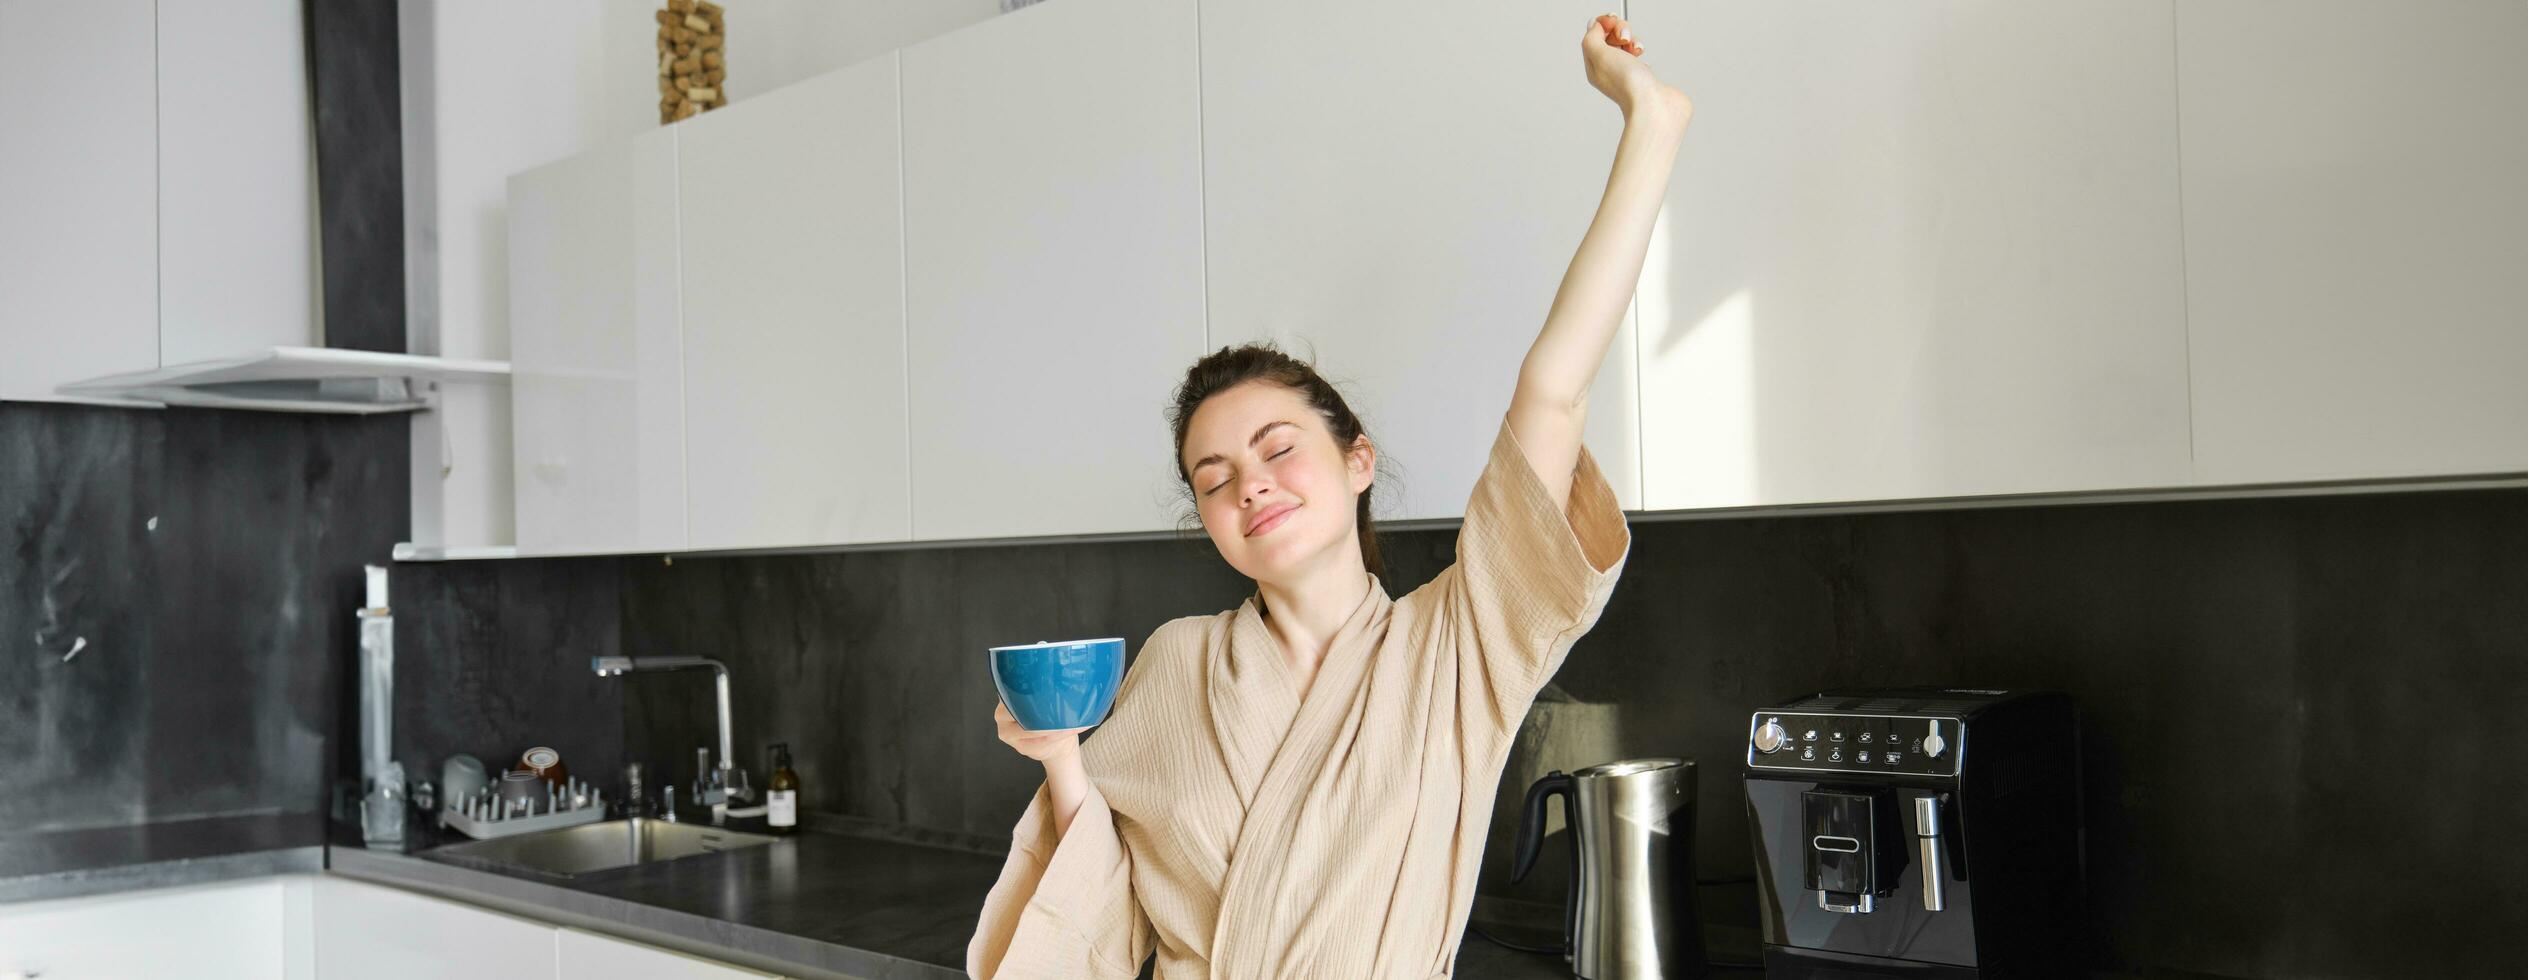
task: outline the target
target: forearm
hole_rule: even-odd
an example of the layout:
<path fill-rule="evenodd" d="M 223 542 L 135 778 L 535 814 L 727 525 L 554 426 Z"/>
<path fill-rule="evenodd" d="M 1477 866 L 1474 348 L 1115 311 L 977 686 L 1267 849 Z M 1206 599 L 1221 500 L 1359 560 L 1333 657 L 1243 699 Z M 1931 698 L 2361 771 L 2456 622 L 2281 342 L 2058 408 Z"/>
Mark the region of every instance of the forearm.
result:
<path fill-rule="evenodd" d="M 1521 367 L 1516 404 L 1524 400 L 1535 410 L 1554 409 L 1577 414 L 1602 363 L 1634 292 L 1689 113 L 1654 102 L 1629 112 L 1606 189 L 1596 213 L 1560 285 L 1540 334 Z"/>
<path fill-rule="evenodd" d="M 1571 476 L 1580 454 L 1589 387 L 1599 371 L 1635 289 L 1678 145 L 1691 110 L 1687 106 L 1652 102 L 1629 111 L 1606 191 L 1557 293 L 1539 337 L 1524 360 L 1506 422 L 1557 507 L 1567 506 Z"/>
<path fill-rule="evenodd" d="M 1057 840 L 1065 834 L 1085 799 L 1091 785 L 1076 749 L 1075 750 L 1044 763 Z"/>

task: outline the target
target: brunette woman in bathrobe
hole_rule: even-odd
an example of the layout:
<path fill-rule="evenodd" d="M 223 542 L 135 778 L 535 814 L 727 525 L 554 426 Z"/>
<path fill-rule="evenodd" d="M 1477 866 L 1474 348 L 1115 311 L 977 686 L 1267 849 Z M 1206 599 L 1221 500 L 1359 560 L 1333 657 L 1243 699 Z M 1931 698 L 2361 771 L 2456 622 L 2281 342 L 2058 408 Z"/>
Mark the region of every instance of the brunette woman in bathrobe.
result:
<path fill-rule="evenodd" d="M 1467 507 L 1453 564 L 1427 584 L 1392 600 L 1384 586 L 1369 515 L 1378 451 L 1345 401 L 1307 364 L 1268 347 L 1228 347 L 1188 371 L 1170 413 L 1181 476 L 1208 538 L 1256 590 L 1237 609 L 1169 621 L 1146 640 L 1095 738 L 1026 732 L 1003 706 L 994 713 L 1002 740 L 1045 767 L 1046 780 L 1016 824 L 1009 856 L 969 944 L 968 969 L 979 978 L 1133 978 L 1153 955 L 1158 978 L 1447 977 L 1466 923 L 1496 787 L 1511 741 L 1535 694 L 1600 614 L 1628 554 L 1630 534 L 1611 489 L 1581 439 L 1590 388 L 1630 299 L 1692 104 L 1642 63 L 1628 24 L 1609 14 L 1588 24 L 1581 51 L 1588 81 L 1622 110 L 1625 122 L 1606 192 L 1532 346 Z"/>

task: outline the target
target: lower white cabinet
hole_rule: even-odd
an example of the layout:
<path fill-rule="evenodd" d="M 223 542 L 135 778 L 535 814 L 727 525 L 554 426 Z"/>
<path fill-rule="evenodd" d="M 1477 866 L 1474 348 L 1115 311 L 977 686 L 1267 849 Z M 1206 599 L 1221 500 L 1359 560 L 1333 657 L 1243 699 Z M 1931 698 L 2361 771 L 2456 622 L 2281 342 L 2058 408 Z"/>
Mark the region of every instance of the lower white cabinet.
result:
<path fill-rule="evenodd" d="M 557 932 L 556 956 L 559 980 L 751 980 L 773 976 L 668 950 L 630 943 L 565 927 Z"/>
<path fill-rule="evenodd" d="M 772 974 L 390 887 L 327 874 L 280 876 L 224 883 L 0 905 L 0 977 L 82 978 L 183 977 L 193 980 L 482 980 L 778 980 Z"/>
<path fill-rule="evenodd" d="M 555 928 L 549 925 L 384 886 L 327 876 L 318 878 L 313 905 L 316 977 L 435 980 L 478 977 L 547 978 L 555 977 Z"/>
<path fill-rule="evenodd" d="M 322 978 L 473 980 L 484 977 L 559 980 L 727 980 L 773 976 L 706 959 L 523 918 L 390 887 L 329 876 L 319 878 L 314 901 L 315 977 Z"/>
<path fill-rule="evenodd" d="M 248 881 L 46 901 L 0 905 L 0 977 L 84 978 L 185 977 L 194 980 L 300 978 L 309 976 L 304 959 L 287 956 L 286 944 L 294 931 L 285 927 L 285 890 L 306 884 L 301 880 L 267 878 Z M 346 971 L 337 976 L 374 975 Z"/>

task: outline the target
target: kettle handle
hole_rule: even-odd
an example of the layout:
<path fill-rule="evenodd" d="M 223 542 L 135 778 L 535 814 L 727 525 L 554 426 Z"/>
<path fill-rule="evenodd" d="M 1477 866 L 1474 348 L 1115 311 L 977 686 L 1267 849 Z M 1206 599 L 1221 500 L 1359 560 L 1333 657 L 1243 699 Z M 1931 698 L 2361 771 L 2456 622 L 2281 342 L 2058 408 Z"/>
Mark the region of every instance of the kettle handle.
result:
<path fill-rule="evenodd" d="M 1521 881 L 1530 871 L 1541 848 L 1546 822 L 1546 808 L 1549 797 L 1562 796 L 1567 830 L 1566 838 L 1576 860 L 1577 845 L 1576 826 L 1571 809 L 1573 801 L 1574 781 L 1572 776 L 1556 770 L 1537 780 L 1526 793 L 1517 840 L 1511 882 Z"/>

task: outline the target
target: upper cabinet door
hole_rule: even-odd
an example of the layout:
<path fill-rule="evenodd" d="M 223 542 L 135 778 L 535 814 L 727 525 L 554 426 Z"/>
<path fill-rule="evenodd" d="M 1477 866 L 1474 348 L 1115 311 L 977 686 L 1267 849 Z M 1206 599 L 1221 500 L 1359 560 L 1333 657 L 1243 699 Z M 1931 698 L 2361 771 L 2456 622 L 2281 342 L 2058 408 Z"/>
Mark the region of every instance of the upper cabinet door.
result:
<path fill-rule="evenodd" d="M 1513 393 L 1518 372 L 1603 194 L 1623 125 L 1619 109 L 1586 82 L 1579 41 L 1591 18 L 1610 8 L 1585 2 L 1407 0 L 1366 6 L 1335 0 L 1208 0 L 1200 5 L 1209 345 L 1272 340 L 1337 383 L 1392 467 L 1372 494 L 1377 516 L 1410 519 L 1460 516 Z M 1591 392 L 1586 440 L 1626 508 L 1641 507 L 1634 344 L 1629 310 Z"/>
<path fill-rule="evenodd" d="M 312 135 L 304 15 L 298 4 L 165 0 L 157 6 L 160 361 L 170 364 L 239 356 L 272 346 L 317 344 L 317 283 Z"/>
<path fill-rule="evenodd" d="M 661 129 L 514 177 L 509 182 L 507 221 L 517 544 L 522 554 L 685 548 L 687 512 L 676 199 L 676 129 Z"/>
<path fill-rule="evenodd" d="M 0 343 L 0 399 L 55 400 L 57 384 L 159 366 L 157 124 L 154 4 L 146 0 L 106 0 L 80 3 L 10 2 L 0 32 L 0 90 L 10 94 L 11 111 L 0 131 L 0 171 L 13 189 L 0 197 Z"/>
<path fill-rule="evenodd" d="M 883 57 L 745 100 L 679 124 L 690 547 L 700 549 L 836 544 L 904 540 L 911 531 L 907 492 L 897 74 L 895 57 Z"/>
<path fill-rule="evenodd" d="M 2029 4 L 1829 3 L 1818 0 L 1636 0 L 1630 15 L 1650 63 L 1696 101 L 1640 287 L 1645 483 L 1649 507 L 1664 509 L 2177 485 L 2190 479 L 2186 347 L 2170 4 L 2098 0 Z"/>
<path fill-rule="evenodd" d="M 2180 4 L 2177 16 L 2187 256 L 2199 476 L 2209 484 L 2528 471 L 2528 162 L 2528 5 L 2457 0 L 2400 3 L 2233 1 Z"/>
<path fill-rule="evenodd" d="M 903 50 L 906 296 L 916 537 L 936 539 L 1161 530 L 1175 525 L 1179 497 L 1163 413 L 1167 398 L 1204 343 L 1195 5 L 1177 0 L 1061 0 L 1025 8 Z"/>

